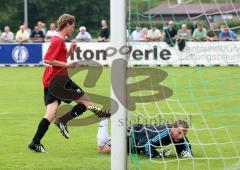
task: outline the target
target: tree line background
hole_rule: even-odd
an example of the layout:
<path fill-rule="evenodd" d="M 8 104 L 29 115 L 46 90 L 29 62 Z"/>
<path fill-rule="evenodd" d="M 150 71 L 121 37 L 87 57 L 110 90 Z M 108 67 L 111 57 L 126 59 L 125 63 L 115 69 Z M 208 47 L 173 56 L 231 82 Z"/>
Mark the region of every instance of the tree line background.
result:
<path fill-rule="evenodd" d="M 103 18 L 109 21 L 110 17 L 110 0 L 100 0 L 102 1 L 94 0 L 46 0 L 42 1 L 36 0 L 28 0 L 28 18 L 29 28 L 33 29 L 35 25 L 36 25 L 38 21 L 43 21 L 46 25 L 48 30 L 50 23 L 54 22 L 56 24 L 58 17 L 64 13 L 68 13 L 74 15 L 76 18 L 76 27 L 78 28 L 82 25 L 86 26 L 89 32 L 94 35 L 98 34 L 101 27 L 100 22 Z M 24 19 L 24 0 L 0 0 L 0 30 L 3 30 L 6 25 L 10 26 L 11 30 L 15 33 L 19 30 L 19 26 L 23 23 Z"/>
<path fill-rule="evenodd" d="M 59 16 L 64 13 L 70 13 L 76 17 L 76 25 L 78 29 L 82 25 L 86 26 L 88 31 L 94 36 L 98 35 L 100 28 L 100 21 L 103 19 L 110 20 L 110 0 L 47 0 L 41 1 L 37 0 L 28 0 L 28 18 L 29 26 L 32 30 L 38 21 L 42 21 L 46 23 L 48 29 L 51 22 L 56 22 Z M 15 34 L 24 20 L 24 0 L 0 0 L 0 30 L 3 30 L 4 26 L 8 25 Z M 127 0 L 127 4 L 130 4 L 131 12 L 135 12 L 137 11 L 141 13 L 161 3 L 171 2 L 172 3 L 176 3 L 177 0 Z M 224 2 L 228 3 L 235 2 L 240 2 L 240 0 L 201 0 L 201 3 L 220 3 Z M 191 3 L 200 3 L 200 0 L 192 0 Z M 185 2 L 190 0 L 181 0 Z"/>

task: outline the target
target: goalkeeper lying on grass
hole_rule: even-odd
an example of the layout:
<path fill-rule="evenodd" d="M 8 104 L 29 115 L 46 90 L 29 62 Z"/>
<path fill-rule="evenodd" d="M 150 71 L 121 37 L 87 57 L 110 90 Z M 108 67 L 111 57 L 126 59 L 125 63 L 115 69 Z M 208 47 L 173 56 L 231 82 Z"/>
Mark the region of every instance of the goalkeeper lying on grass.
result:
<path fill-rule="evenodd" d="M 169 150 L 163 150 L 161 153 L 156 150 L 172 143 L 175 147 L 178 155 L 185 158 L 189 158 L 192 157 L 191 147 L 186 136 L 189 127 L 186 121 L 180 120 L 176 120 L 173 124 L 155 125 L 145 125 L 141 124 L 129 126 L 127 136 L 128 136 L 128 140 L 127 144 L 131 143 L 134 146 L 131 146 L 131 152 L 134 153 L 137 151 L 137 153 L 143 153 L 151 157 L 167 157 L 171 154 Z M 97 138 L 98 142 L 98 149 L 99 153 L 111 153 L 111 139 L 108 134 L 108 119 L 105 119 L 100 122 L 100 126 L 99 126 Z M 126 148 L 129 149 L 129 146 Z"/>
<path fill-rule="evenodd" d="M 178 156 L 188 158 L 192 157 L 191 145 L 190 145 L 186 136 L 189 127 L 187 123 L 188 122 L 186 122 L 182 120 L 178 120 L 173 123 L 174 124 L 154 125 L 133 125 L 130 127 L 128 135 L 129 135 L 129 139 L 134 143 L 131 147 L 131 152 L 134 152 L 133 153 L 137 151 L 138 153 L 142 152 L 152 158 L 157 157 L 167 157 L 171 154 L 169 150 L 165 150 L 161 152 L 158 152 L 157 149 L 167 145 L 172 144 L 175 146 Z"/>

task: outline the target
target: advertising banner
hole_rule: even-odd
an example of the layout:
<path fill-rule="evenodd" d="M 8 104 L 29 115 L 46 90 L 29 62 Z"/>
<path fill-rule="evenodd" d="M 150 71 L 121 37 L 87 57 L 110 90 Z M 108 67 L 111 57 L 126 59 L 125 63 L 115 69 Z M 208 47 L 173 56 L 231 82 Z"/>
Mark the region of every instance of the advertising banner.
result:
<path fill-rule="evenodd" d="M 42 62 L 42 44 L 0 44 L 0 64 L 10 64 L 8 65 L 14 64 L 18 65 L 37 64 L 41 64 Z"/>

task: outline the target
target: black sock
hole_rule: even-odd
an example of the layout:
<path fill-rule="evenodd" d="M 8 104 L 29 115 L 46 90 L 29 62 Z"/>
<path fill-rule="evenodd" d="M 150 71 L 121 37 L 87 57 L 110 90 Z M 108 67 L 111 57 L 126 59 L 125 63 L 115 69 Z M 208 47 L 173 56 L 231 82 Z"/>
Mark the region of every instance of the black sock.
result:
<path fill-rule="evenodd" d="M 40 144 L 40 142 L 43 137 L 48 129 L 48 128 L 50 124 L 51 123 L 47 120 L 49 119 L 43 118 L 40 122 L 38 126 L 37 132 L 36 133 L 33 139 L 33 142 L 37 144 Z"/>
<path fill-rule="evenodd" d="M 72 115 L 70 113 L 72 112 L 69 112 L 61 116 L 56 120 L 54 121 L 58 121 L 56 122 L 60 121 L 65 124 L 68 124 L 66 123 L 74 118 L 70 116 Z"/>
<path fill-rule="evenodd" d="M 73 109 L 69 112 L 65 114 L 60 117 L 59 116 L 59 120 L 65 124 L 67 124 L 67 122 L 82 114 L 82 113 L 86 111 L 86 106 L 82 104 L 79 104 L 75 106 L 74 105 Z"/>
<path fill-rule="evenodd" d="M 86 111 L 86 106 L 82 104 L 77 104 L 79 105 L 75 105 L 70 113 L 70 116 L 73 118 L 77 117 L 82 114 L 82 113 Z"/>

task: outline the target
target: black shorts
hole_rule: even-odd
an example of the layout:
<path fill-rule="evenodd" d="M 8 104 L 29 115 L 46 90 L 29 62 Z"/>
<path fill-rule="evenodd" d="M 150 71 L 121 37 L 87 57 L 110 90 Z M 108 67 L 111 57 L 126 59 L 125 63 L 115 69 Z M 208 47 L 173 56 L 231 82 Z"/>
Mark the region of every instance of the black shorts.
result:
<path fill-rule="evenodd" d="M 52 103 L 57 100 L 60 106 L 61 102 L 62 101 L 66 103 L 70 103 L 74 100 L 63 100 L 59 98 L 58 97 L 51 94 L 48 88 L 45 88 L 44 91 L 44 102 L 46 107 L 47 105 Z M 80 94 L 80 97 L 84 95 L 85 94 L 83 90 L 75 83 L 70 79 L 69 79 L 66 84 L 65 87 L 67 89 L 76 91 L 78 93 L 78 97 Z"/>

